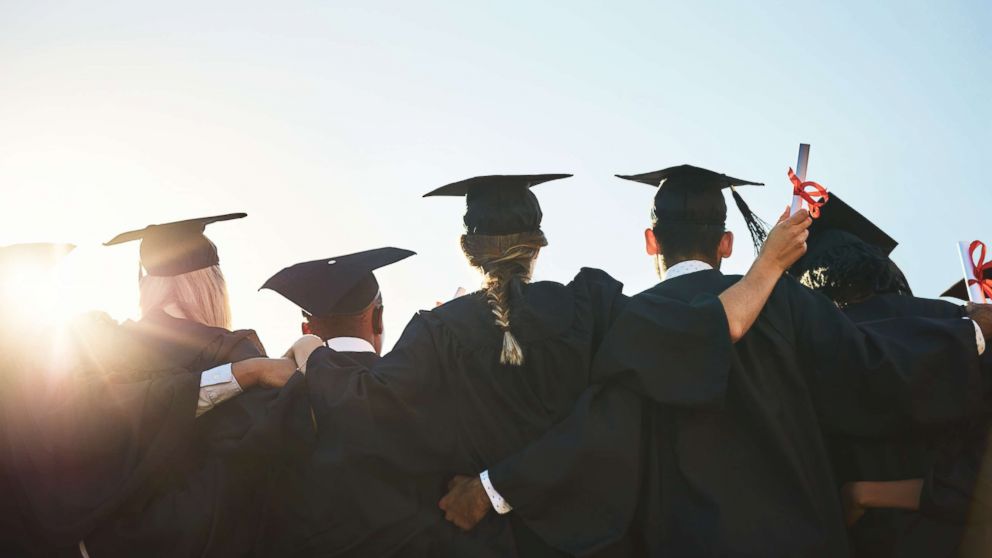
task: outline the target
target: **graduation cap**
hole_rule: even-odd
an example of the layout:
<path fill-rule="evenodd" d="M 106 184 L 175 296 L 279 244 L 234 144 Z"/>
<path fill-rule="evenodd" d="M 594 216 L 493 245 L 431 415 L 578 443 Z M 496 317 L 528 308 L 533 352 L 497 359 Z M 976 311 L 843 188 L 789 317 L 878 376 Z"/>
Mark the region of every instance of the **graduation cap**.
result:
<path fill-rule="evenodd" d="M 415 252 L 397 248 L 385 247 L 342 256 L 299 263 L 283 269 L 268 279 L 259 290 L 269 289 L 277 292 L 299 306 L 310 315 L 320 317 L 357 313 L 367 308 L 380 292 L 379 285 L 372 271 L 413 256 Z"/>
<path fill-rule="evenodd" d="M 464 221 L 467 234 L 474 235 L 503 235 L 539 231 L 543 215 L 537 198 L 530 190 L 533 186 L 554 180 L 571 177 L 571 174 L 542 174 L 538 175 L 492 175 L 475 177 L 443 186 L 424 195 L 424 197 L 443 196 L 458 196 L 466 198 L 466 210 Z"/>
<path fill-rule="evenodd" d="M 970 299 L 965 280 L 961 279 L 941 294 L 940 297 L 950 297 L 965 301 L 969 301 Z"/>
<path fill-rule="evenodd" d="M 656 171 L 633 175 L 616 175 L 617 177 L 658 187 L 652 211 L 652 220 L 656 223 L 725 227 L 727 207 L 721 190 L 730 187 L 737 206 L 744 218 L 756 249 L 760 247 L 767 235 L 766 226 L 750 209 L 736 190 L 735 186 L 763 186 L 763 183 L 748 181 L 690 165 L 680 165 Z"/>
<path fill-rule="evenodd" d="M 904 274 L 889 256 L 899 243 L 871 221 L 848 204 L 834 192 L 830 192 L 829 201 L 820 208 L 820 216 L 810 226 L 806 253 L 788 271 L 813 289 L 822 291 L 836 302 L 849 303 L 854 298 L 877 294 L 890 293 L 911 295 L 912 291 Z"/>
<path fill-rule="evenodd" d="M 140 262 L 150 276 L 175 276 L 219 264 L 219 258 L 216 246 L 203 234 L 207 225 L 246 217 L 247 213 L 234 213 L 148 226 L 142 229 L 126 232 L 118 235 L 103 245 L 109 246 L 140 239 Z"/>
<path fill-rule="evenodd" d="M 838 248 L 863 242 L 880 250 L 884 256 L 889 256 L 899 243 L 875 224 L 841 199 L 835 192 L 831 192 L 829 201 L 820 208 L 820 218 L 814 220 L 809 230 L 807 253 L 794 264 L 794 269 L 803 269 L 810 262 L 821 259 L 827 253 Z"/>

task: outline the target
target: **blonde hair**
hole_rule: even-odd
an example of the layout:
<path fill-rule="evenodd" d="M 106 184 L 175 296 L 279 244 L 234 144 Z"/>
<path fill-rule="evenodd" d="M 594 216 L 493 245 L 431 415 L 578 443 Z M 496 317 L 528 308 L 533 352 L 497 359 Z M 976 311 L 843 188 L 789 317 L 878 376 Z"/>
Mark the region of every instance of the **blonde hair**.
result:
<path fill-rule="evenodd" d="M 183 313 L 186 318 L 210 326 L 231 329 L 231 310 L 225 278 L 219 267 L 216 265 L 175 276 L 162 276 L 144 275 L 139 281 L 140 299 L 140 307 L 142 315 L 174 305 Z"/>
<path fill-rule="evenodd" d="M 524 361 L 523 350 L 512 333 L 510 323 L 509 296 L 514 283 L 526 283 L 530 281 L 533 270 L 533 265 L 541 248 L 547 245 L 547 241 L 542 231 L 530 232 L 506 235 L 462 235 L 461 240 L 462 250 L 471 265 L 480 269 L 484 275 L 483 288 L 488 303 L 495 317 L 495 324 L 503 333 L 503 344 L 500 359 L 500 363 L 516 366 L 522 365 Z"/>

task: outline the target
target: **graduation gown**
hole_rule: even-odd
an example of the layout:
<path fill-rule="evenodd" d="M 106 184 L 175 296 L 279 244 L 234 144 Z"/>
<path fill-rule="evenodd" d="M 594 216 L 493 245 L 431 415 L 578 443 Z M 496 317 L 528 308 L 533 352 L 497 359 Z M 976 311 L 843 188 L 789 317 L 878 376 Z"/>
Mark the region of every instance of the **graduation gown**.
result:
<path fill-rule="evenodd" d="M 645 421 L 644 471 L 640 481 L 643 497 L 632 530 L 644 543 L 641 553 L 659 556 L 845 556 L 849 551 L 836 484 L 820 429 L 862 435 L 894 431 L 910 421 L 952 420 L 963 416 L 967 391 L 980 380 L 973 325 L 965 320 L 907 319 L 856 325 L 825 298 L 788 277 L 781 279 L 752 329 L 735 345 L 729 369 L 692 389 L 675 389 L 683 398 L 651 403 Z M 650 319 L 661 312 L 655 301 L 662 296 L 688 300 L 702 293 L 720 293 L 739 279 L 711 269 L 671 279 L 633 298 L 604 342 L 593 373 L 625 369 L 639 371 L 638 376 L 665 375 L 664 362 L 645 358 L 645 349 L 661 334 L 650 326 Z"/>
<path fill-rule="evenodd" d="M 969 522 L 975 484 L 979 477 L 987 443 L 988 419 L 981 410 L 987 405 L 988 379 L 987 373 L 982 384 L 974 386 L 965 402 L 971 417 L 958 422 L 913 425 L 907 430 L 882 439 L 842 436 L 828 438 L 839 482 L 925 478 L 919 511 L 888 509 L 870 509 L 850 530 L 855 555 L 861 557 L 910 556 L 929 557 L 954 556 Z M 965 317 L 964 307 L 947 302 L 886 293 L 844 308 L 845 313 L 856 322 L 911 316 L 950 319 Z M 983 368 L 988 372 L 988 357 L 983 357 Z"/>
<path fill-rule="evenodd" d="M 414 476 L 408 475 L 376 457 L 343 455 L 335 450 L 332 440 L 351 425 L 323 423 L 329 430 L 319 432 L 314 452 L 306 459 L 287 465 L 269 489 L 264 534 L 254 552 L 256 556 L 347 557 L 400 556 L 499 556 L 462 533 L 439 514 L 435 497 L 447 479 L 437 474 Z M 324 403 L 334 388 L 326 374 L 311 374 L 308 379 L 308 389 L 315 413 L 325 414 Z M 373 352 L 335 352 L 332 357 L 343 366 L 373 367 L 380 357 Z"/>
<path fill-rule="evenodd" d="M 12 473 L 25 514 L 24 522 L 34 527 L 31 545 L 47 551 L 84 541 L 92 556 L 125 556 L 244 555 L 253 540 L 244 533 L 251 533 L 259 518 L 253 507 L 271 461 L 298 453 L 305 445 L 308 420 L 299 401 L 306 396 L 301 377 L 294 378 L 282 389 L 244 393 L 194 421 L 200 372 L 217 365 L 264 354 L 253 332 L 233 332 L 155 313 L 136 323 L 128 323 L 91 342 L 94 348 L 104 343 L 113 351 L 94 355 L 91 373 L 68 382 L 59 399 L 46 401 L 46 407 L 27 414 L 39 426 L 34 431 L 18 429 L 5 457 L 19 466 Z"/>

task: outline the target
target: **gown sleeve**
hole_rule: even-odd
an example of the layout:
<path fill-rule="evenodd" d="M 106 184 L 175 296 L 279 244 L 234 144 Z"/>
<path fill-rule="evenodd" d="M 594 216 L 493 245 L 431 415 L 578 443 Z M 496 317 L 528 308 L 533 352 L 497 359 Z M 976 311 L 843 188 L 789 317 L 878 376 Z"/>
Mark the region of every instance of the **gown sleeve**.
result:
<path fill-rule="evenodd" d="M 436 345 L 438 325 L 429 323 L 429 318 L 419 313 L 411 320 L 392 351 L 377 361 L 371 368 L 345 355 L 326 348 L 319 348 L 308 358 L 307 375 L 311 403 L 324 450 L 340 456 L 368 456 L 379 457 L 402 470 L 415 474 L 436 472 L 439 465 L 449 464 L 457 442 L 457 426 L 441 359 L 444 351 Z"/>
<path fill-rule="evenodd" d="M 571 555 L 584 555 L 608 547 L 623 538 L 634 516 L 639 496 L 642 461 L 642 397 L 618 384 L 610 385 L 592 385 L 576 402 L 575 410 L 537 441 L 489 469 L 490 480 L 496 489 L 513 507 L 513 512 L 550 545 Z"/>
<path fill-rule="evenodd" d="M 823 426 L 831 431 L 858 436 L 881 436 L 910 427 L 914 424 L 941 425 L 973 416 L 980 409 L 983 380 L 977 350 L 974 326 L 970 320 L 911 317 L 890 319 L 856 324 L 846 316 L 827 298 L 804 287 L 790 277 L 781 279 L 778 288 L 787 292 L 801 365 L 811 372 L 814 404 Z"/>
<path fill-rule="evenodd" d="M 722 399 L 726 385 L 732 348 L 725 312 L 717 296 L 702 295 L 688 303 L 644 292 L 628 301 L 608 332 L 593 365 L 592 384 L 577 401 L 573 411 L 535 443 L 489 469 L 490 481 L 523 521 L 550 545 L 571 554 L 582 555 L 611 547 L 622 540 L 636 514 L 644 465 L 643 397 L 681 406 L 709 405 Z"/>

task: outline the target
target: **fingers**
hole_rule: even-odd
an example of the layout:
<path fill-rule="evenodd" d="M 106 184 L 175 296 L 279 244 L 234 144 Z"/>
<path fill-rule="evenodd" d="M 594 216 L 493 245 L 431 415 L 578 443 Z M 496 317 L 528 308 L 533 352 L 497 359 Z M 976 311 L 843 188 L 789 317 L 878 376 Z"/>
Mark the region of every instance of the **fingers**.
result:
<path fill-rule="evenodd" d="M 812 223 L 808 210 L 802 209 L 786 219 L 785 223 L 789 226 L 795 226 L 803 228 L 808 228 Z"/>
<path fill-rule="evenodd" d="M 463 531 L 470 531 L 474 526 L 473 524 L 461 515 L 448 510 L 447 508 L 441 505 L 446 500 L 443 498 L 439 505 L 445 512 L 445 519 Z"/>
<path fill-rule="evenodd" d="M 784 211 L 780 216 L 777 221 L 777 224 L 783 223 L 785 221 L 789 218 L 789 214 L 791 209 L 787 204 Z"/>

